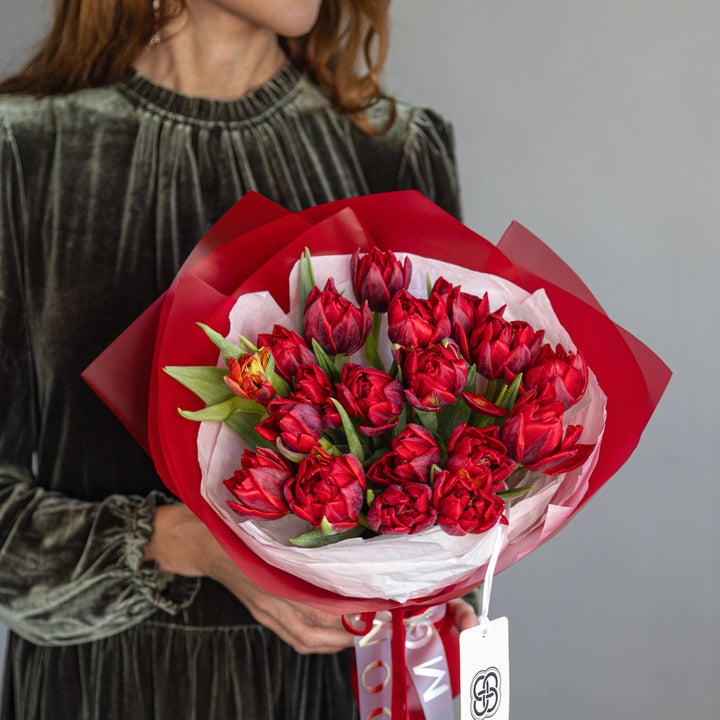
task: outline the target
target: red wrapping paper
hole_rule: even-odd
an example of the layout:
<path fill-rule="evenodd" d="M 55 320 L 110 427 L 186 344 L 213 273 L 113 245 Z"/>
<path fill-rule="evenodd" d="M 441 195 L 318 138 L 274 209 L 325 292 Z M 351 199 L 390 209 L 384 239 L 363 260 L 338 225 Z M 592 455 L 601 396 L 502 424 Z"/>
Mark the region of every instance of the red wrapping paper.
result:
<path fill-rule="evenodd" d="M 236 298 L 244 293 L 266 289 L 284 309 L 289 309 L 288 272 L 306 246 L 314 256 L 345 253 L 373 245 L 398 252 L 411 252 L 502 277 L 531 292 L 544 287 L 559 319 L 585 357 L 607 397 L 607 420 L 601 450 L 580 507 L 623 465 L 635 447 L 670 378 L 670 371 L 647 347 L 608 318 L 598 302 L 571 269 L 537 238 L 515 222 L 495 247 L 416 192 L 409 191 L 342 200 L 292 214 L 254 193 L 245 196 L 205 235 L 181 269 L 168 291 L 100 356 L 84 373 L 84 377 L 152 456 L 162 481 L 204 521 L 225 549 L 249 577 L 262 589 L 336 614 L 398 608 L 400 604 L 386 600 L 348 598 L 310 584 L 263 562 L 228 528 L 201 496 L 196 444 L 197 425 L 178 416 L 176 408 L 201 409 L 200 400 L 161 371 L 167 365 L 215 365 L 218 352 L 195 323 L 200 320 L 223 333 L 227 330 L 227 315 Z M 485 570 L 481 568 L 428 597 L 411 602 L 415 606 L 435 604 L 460 596 L 482 582 Z M 501 570 L 530 550 L 507 554 Z M 566 523 L 569 517 L 537 541 L 544 542 Z"/>

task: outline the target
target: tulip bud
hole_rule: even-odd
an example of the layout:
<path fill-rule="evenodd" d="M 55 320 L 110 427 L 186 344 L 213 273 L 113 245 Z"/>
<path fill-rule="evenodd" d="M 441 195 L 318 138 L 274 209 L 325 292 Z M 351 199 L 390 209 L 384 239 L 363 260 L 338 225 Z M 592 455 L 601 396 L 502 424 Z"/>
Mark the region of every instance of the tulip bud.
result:
<path fill-rule="evenodd" d="M 559 344 L 554 351 L 551 346 L 546 344 L 541 349 L 531 366 L 524 375 L 522 379 L 523 390 L 528 391 L 536 387 L 538 395 L 542 395 L 547 387 L 552 388 L 555 398 L 562 403 L 566 410 L 580 400 L 586 391 L 588 380 L 588 370 L 584 359 L 580 352 L 576 353 L 569 352 Z"/>
<path fill-rule="evenodd" d="M 295 389 L 290 398 L 312 405 L 322 417 L 324 430 L 334 429 L 340 426 L 341 422 L 340 416 L 332 402 L 334 394 L 331 382 L 323 370 L 317 365 L 302 365 L 297 368 Z"/>
<path fill-rule="evenodd" d="M 298 454 L 303 455 L 308 453 L 319 444 L 323 429 L 322 418 L 316 409 L 311 405 L 294 400 L 281 398 L 273 401 L 269 404 L 268 409 L 270 416 L 256 426 L 256 430 L 262 437 L 275 443 L 283 453 L 292 457 Z"/>
<path fill-rule="evenodd" d="M 461 286 L 453 286 L 442 278 L 438 278 L 431 292 L 441 295 L 446 301 L 448 316 L 451 324 L 450 335 L 458 344 L 462 354 L 465 358 L 469 359 L 468 339 L 475 327 L 479 325 L 489 312 L 489 301 L 487 292 L 481 298 L 461 291 Z M 504 307 L 496 312 L 497 316 L 502 314 Z"/>
<path fill-rule="evenodd" d="M 314 339 L 328 354 L 351 354 L 362 346 L 372 326 L 372 313 L 365 302 L 359 309 L 340 295 L 336 289 L 334 282 L 331 277 L 322 292 L 316 285 L 312 288 L 306 304 L 303 322 L 303 335 L 308 343 Z"/>
<path fill-rule="evenodd" d="M 507 321 L 496 313 L 489 313 L 472 332 L 468 341 L 470 360 L 476 364 L 478 373 L 489 379 L 503 378 L 507 384 L 511 384 L 516 375 L 525 371 L 539 350 L 544 336 L 544 330 L 535 332 L 528 323 L 521 321 Z"/>
<path fill-rule="evenodd" d="M 300 365 L 309 365 L 318 363 L 316 358 L 299 334 L 280 325 L 275 324 L 271 334 L 258 334 L 258 345 L 268 347 L 275 361 L 275 370 L 285 381 L 292 381 Z"/>
<path fill-rule="evenodd" d="M 391 445 L 391 450 L 374 463 L 367 471 L 367 479 L 378 485 L 387 485 L 393 482 L 401 483 L 411 481 L 429 483 L 432 466 L 440 462 L 441 456 L 441 451 L 432 434 L 420 425 L 410 423 L 396 436 Z"/>
<path fill-rule="evenodd" d="M 407 288 L 411 277 L 412 267 L 409 258 L 405 259 L 404 266 L 399 262 L 391 250 L 384 252 L 375 247 L 361 257 L 359 249 L 352 255 L 351 266 L 355 294 L 359 303 L 366 302 L 373 312 L 386 312 L 390 301 L 400 290 Z"/>
<path fill-rule="evenodd" d="M 499 428 L 495 426 L 476 428 L 463 423 L 454 429 L 450 436 L 448 443 L 448 457 L 445 468 L 453 474 L 463 469 L 474 479 L 482 478 L 488 481 L 487 489 L 497 492 L 503 489 L 505 480 L 515 468 L 515 464 L 506 454 L 506 448 L 499 439 Z"/>

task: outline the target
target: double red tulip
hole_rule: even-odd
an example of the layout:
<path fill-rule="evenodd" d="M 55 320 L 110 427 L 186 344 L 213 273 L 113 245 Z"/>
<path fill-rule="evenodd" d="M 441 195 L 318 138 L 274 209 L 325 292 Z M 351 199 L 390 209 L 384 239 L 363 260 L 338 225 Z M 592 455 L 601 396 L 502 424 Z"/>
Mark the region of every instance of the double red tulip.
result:
<path fill-rule="evenodd" d="M 397 354 L 397 358 L 402 358 L 402 374 L 407 401 L 418 410 L 429 411 L 438 411 L 454 402 L 467 383 L 468 373 L 466 362 L 460 355 L 456 345 L 451 342 L 446 345 L 434 345 L 424 348 L 410 347 Z"/>
<path fill-rule="evenodd" d="M 256 426 L 257 432 L 266 439 L 277 444 L 280 449 L 291 454 L 307 454 L 318 445 L 323 431 L 323 421 L 317 409 L 309 404 L 287 398 L 280 398 L 271 402 L 268 407 L 270 416 Z"/>
<path fill-rule="evenodd" d="M 429 483 L 431 467 L 439 463 L 441 458 L 440 448 L 430 432 L 420 425 L 410 423 L 396 436 L 391 445 L 391 450 L 384 455 L 369 468 L 366 475 L 367 479 L 378 485 L 387 485 L 394 482 L 401 483 L 411 481 Z"/>
<path fill-rule="evenodd" d="M 542 348 L 533 362 L 532 366 L 524 375 L 522 379 L 522 386 L 524 390 L 536 389 L 538 396 L 544 395 L 549 387 L 557 400 L 563 403 L 566 410 L 581 399 L 586 390 L 588 382 L 588 370 L 584 359 L 580 352 L 576 353 L 570 353 L 559 344 L 554 351 L 551 346 L 546 344 Z"/>
<path fill-rule="evenodd" d="M 280 325 L 275 324 L 271 334 L 258 334 L 258 346 L 265 346 L 269 348 L 275 361 L 275 369 L 278 374 L 287 381 L 291 381 L 300 365 L 308 365 L 317 363 L 316 358 L 299 334 Z"/>
<path fill-rule="evenodd" d="M 582 432 L 582 426 L 569 426 L 563 431 L 564 406 L 562 402 L 545 398 L 536 398 L 535 391 L 531 391 L 518 400 L 503 425 L 500 438 L 506 447 L 510 457 L 530 470 L 538 470 L 546 474 L 559 474 L 573 469 L 582 465 L 590 454 L 594 445 L 576 443 Z"/>
<path fill-rule="evenodd" d="M 507 456 L 505 447 L 499 439 L 499 428 L 495 425 L 483 428 L 476 428 L 464 423 L 455 428 L 451 434 L 448 443 L 448 458 L 444 468 L 454 474 L 463 468 L 473 478 L 489 483 L 488 487 L 494 491 L 499 491 L 503 488 L 505 480 L 515 468 L 515 463 Z"/>
<path fill-rule="evenodd" d="M 402 384 L 382 371 L 374 368 L 361 366 L 348 362 L 343 367 L 340 384 L 336 384 L 337 398 L 351 417 L 362 417 L 359 428 L 367 436 L 376 436 L 396 426 L 405 404 L 405 398 Z"/>
<path fill-rule="evenodd" d="M 367 522 L 374 531 L 384 534 L 415 534 L 432 526 L 436 521 L 437 513 L 432 504 L 432 491 L 428 484 L 413 482 L 391 483 L 375 498 L 367 514 Z"/>
<path fill-rule="evenodd" d="M 518 373 L 524 372 L 540 349 L 545 331 L 534 331 L 530 325 L 523 321 L 507 321 L 496 313 L 490 313 L 474 328 L 468 340 L 469 359 L 476 364 L 478 373 L 489 379 L 503 378 L 509 385 Z"/>
<path fill-rule="evenodd" d="M 362 346 L 372 326 L 372 314 L 366 302 L 359 309 L 339 294 L 331 277 L 322 291 L 316 286 L 312 288 L 306 302 L 303 321 L 303 335 L 308 344 L 314 339 L 328 354 L 351 354 Z"/>
<path fill-rule="evenodd" d="M 359 249 L 354 252 L 351 261 L 351 269 L 355 294 L 359 303 L 366 302 L 373 312 L 386 312 L 391 299 L 401 290 L 407 288 L 411 277 L 412 266 L 408 257 L 402 266 L 392 251 L 382 251 L 375 247 L 361 257 Z"/>
<path fill-rule="evenodd" d="M 493 527 L 501 516 L 503 521 L 508 522 L 502 515 L 506 503 L 491 491 L 487 484 L 480 482 L 462 469 L 454 473 L 444 470 L 435 477 L 433 487 L 433 504 L 437 511 L 437 522 L 444 531 L 451 535 L 460 535 L 481 533 Z"/>
<path fill-rule="evenodd" d="M 457 342 L 464 356 L 469 359 L 468 339 L 474 329 L 485 317 L 489 312 L 489 300 L 486 292 L 482 298 L 461 291 L 461 286 L 454 286 L 442 278 L 439 278 L 433 287 L 433 292 L 443 296 L 447 305 L 447 311 L 451 326 L 450 336 Z M 502 315 L 503 307 L 494 314 Z"/>
<path fill-rule="evenodd" d="M 439 343 L 450 335 L 450 321 L 447 315 L 447 306 L 444 298 L 433 292 L 427 300 L 413 297 L 406 290 L 402 290 L 392 300 L 388 309 L 388 336 L 393 343 L 403 346 L 425 347 L 431 344 Z"/>
<path fill-rule="evenodd" d="M 295 390 L 290 397 L 314 406 L 321 416 L 324 429 L 328 430 L 339 427 L 341 423 L 340 415 L 331 400 L 334 396 L 332 385 L 324 371 L 317 365 L 301 365 L 297 368 Z"/>
<path fill-rule="evenodd" d="M 238 502 L 228 500 L 228 505 L 240 515 L 269 519 L 279 518 L 289 513 L 290 509 L 284 497 L 283 488 L 285 484 L 293 475 L 291 467 L 280 454 L 271 449 L 259 447 L 256 451 L 245 450 L 241 458 L 242 469 L 235 471 L 233 477 L 222 481 Z"/>
<path fill-rule="evenodd" d="M 354 455 L 348 454 L 338 457 L 332 456 L 319 449 L 315 449 L 310 455 L 300 463 L 297 475 L 285 484 L 284 489 L 285 498 L 292 512 L 299 517 L 309 522 L 316 528 L 320 528 L 323 518 L 335 530 L 343 530 L 357 525 L 359 513 L 363 505 L 365 490 L 365 480 L 361 463 Z"/>

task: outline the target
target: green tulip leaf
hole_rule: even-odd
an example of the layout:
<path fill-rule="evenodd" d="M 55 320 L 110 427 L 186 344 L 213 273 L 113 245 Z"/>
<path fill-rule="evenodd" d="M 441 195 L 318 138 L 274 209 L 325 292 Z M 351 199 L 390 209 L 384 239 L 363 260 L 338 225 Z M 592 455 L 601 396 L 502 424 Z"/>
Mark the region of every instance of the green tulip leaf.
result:
<path fill-rule="evenodd" d="M 275 361 L 274 357 L 270 352 L 267 366 L 264 371 L 265 376 L 270 382 L 277 395 L 281 397 L 288 397 L 291 392 L 290 384 L 275 371 Z"/>
<path fill-rule="evenodd" d="M 464 388 L 464 392 L 475 393 L 476 382 L 477 370 L 476 364 L 472 363 L 468 368 L 468 379 Z"/>
<path fill-rule="evenodd" d="M 421 425 L 431 433 L 435 435 L 438 431 L 438 413 L 431 411 L 423 411 L 416 408 L 415 411 L 420 421 Z"/>
<path fill-rule="evenodd" d="M 335 398 L 330 398 L 332 403 L 336 408 L 341 418 L 343 429 L 347 438 L 350 453 L 356 456 L 362 464 L 365 459 L 365 454 L 361 439 L 357 431 L 345 409 Z"/>
<path fill-rule="evenodd" d="M 521 497 L 531 490 L 533 486 L 525 486 L 523 487 L 515 488 L 502 491 L 496 493 L 496 495 L 506 501 Z"/>
<path fill-rule="evenodd" d="M 340 382 L 340 372 L 333 360 L 313 337 L 312 342 L 312 349 L 318 361 L 318 363 L 321 368 L 326 374 L 332 383 Z"/>
<path fill-rule="evenodd" d="M 243 349 L 237 346 L 228 340 L 222 335 L 205 324 L 198 322 L 197 324 L 205 333 L 209 338 L 220 350 L 226 363 L 230 357 L 237 359 L 241 357 L 244 354 Z"/>
<path fill-rule="evenodd" d="M 438 433 L 445 443 L 447 442 L 453 430 L 460 424 L 469 422 L 472 415 L 472 411 L 462 398 L 458 398 L 455 402 L 442 409 L 438 414 Z"/>
<path fill-rule="evenodd" d="M 502 396 L 498 405 L 509 411 L 513 408 L 516 402 L 520 384 L 522 377 L 522 373 L 519 373 L 512 382 L 510 386 L 506 386 L 505 391 L 500 395 Z"/>
<path fill-rule="evenodd" d="M 299 287 L 299 327 L 303 328 L 304 313 L 307 300 L 315 282 L 310 253 L 309 249 L 306 247 L 300 258 L 298 279 Z"/>
<path fill-rule="evenodd" d="M 270 442 L 258 434 L 255 428 L 256 424 L 262 419 L 261 416 L 249 413 L 235 413 L 225 420 L 225 424 L 245 441 L 246 444 L 251 448 L 259 446 L 273 448 L 275 446 Z"/>
<path fill-rule="evenodd" d="M 228 375 L 227 369 L 209 366 L 168 366 L 163 369 L 168 375 L 189 389 L 199 397 L 208 405 L 215 405 L 230 399 L 235 395 L 222 378 Z"/>
<path fill-rule="evenodd" d="M 252 343 L 252 342 L 242 335 L 239 335 L 240 347 L 242 354 L 255 354 L 259 352 L 259 348 Z"/>
<path fill-rule="evenodd" d="M 201 410 L 195 411 L 186 411 L 179 409 L 179 414 L 184 418 L 200 422 L 205 421 L 225 421 L 233 415 L 237 413 L 250 413 L 256 415 L 263 415 L 266 411 L 262 406 L 253 401 L 233 395 L 230 399 L 224 401 L 207 407 Z"/>

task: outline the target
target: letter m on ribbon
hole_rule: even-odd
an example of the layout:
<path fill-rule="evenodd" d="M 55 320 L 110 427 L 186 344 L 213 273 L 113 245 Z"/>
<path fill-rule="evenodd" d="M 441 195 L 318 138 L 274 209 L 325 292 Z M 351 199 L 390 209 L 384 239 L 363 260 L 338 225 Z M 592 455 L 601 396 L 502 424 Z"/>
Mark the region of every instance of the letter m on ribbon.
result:
<path fill-rule="evenodd" d="M 450 690 L 448 682 L 443 682 L 447 676 L 447 665 L 443 656 L 438 656 L 413 667 L 413 673 L 415 676 L 415 684 L 424 704 L 430 702 L 444 693 Z M 439 663 L 441 667 L 433 667 Z"/>

